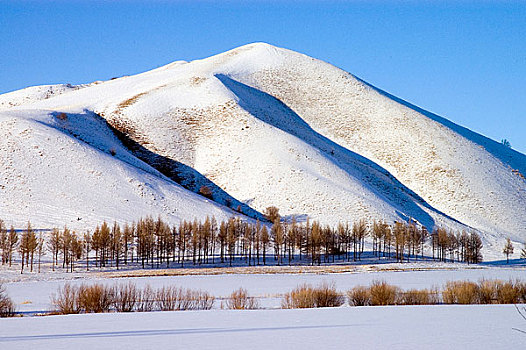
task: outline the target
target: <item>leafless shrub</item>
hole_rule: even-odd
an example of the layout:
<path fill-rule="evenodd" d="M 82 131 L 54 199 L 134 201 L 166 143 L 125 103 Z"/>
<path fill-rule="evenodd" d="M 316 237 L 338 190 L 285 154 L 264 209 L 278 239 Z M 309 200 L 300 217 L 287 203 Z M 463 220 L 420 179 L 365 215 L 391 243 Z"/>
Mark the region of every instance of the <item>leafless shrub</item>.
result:
<path fill-rule="evenodd" d="M 478 299 L 479 289 L 477 284 L 473 282 L 467 281 L 451 281 L 446 283 L 446 285 L 442 293 L 443 302 L 447 304 L 474 304 L 478 303 Z"/>
<path fill-rule="evenodd" d="M 208 186 L 204 185 L 202 186 L 201 186 L 199 190 L 199 194 L 200 194 L 205 197 L 211 199 L 213 199 L 212 192 L 210 188 Z"/>
<path fill-rule="evenodd" d="M 0 283 L 0 317 L 13 317 L 15 313 L 15 305 L 11 298 L 6 294 L 6 291 L 4 286 Z"/>
<path fill-rule="evenodd" d="M 347 294 L 349 305 L 354 306 L 365 306 L 370 305 L 371 298 L 370 297 L 369 288 L 364 286 L 357 286 L 347 292 Z"/>
<path fill-rule="evenodd" d="M 212 308 L 215 300 L 213 296 L 207 292 L 197 290 L 183 289 L 172 286 L 164 287 L 154 290 L 148 285 L 141 290 L 131 283 L 126 284 L 122 284 L 111 287 L 102 284 L 86 285 L 82 285 L 79 287 L 74 287 L 68 284 L 59 290 L 57 297 L 53 296 L 53 302 L 57 308 L 57 313 L 63 314 L 84 312 L 89 313 L 95 313 L 108 312 L 113 309 L 118 312 L 130 312 L 134 311 L 145 312 L 156 310 L 164 311 L 185 310 L 208 310 Z M 252 304 L 248 303 L 247 306 L 256 305 L 252 300 Z"/>
<path fill-rule="evenodd" d="M 478 284 L 478 293 L 477 300 L 478 298 L 478 303 L 483 304 L 492 304 L 497 298 L 497 287 L 500 281 L 496 280 L 481 280 Z"/>
<path fill-rule="evenodd" d="M 501 282 L 497 284 L 496 295 L 496 299 L 498 304 L 516 304 L 520 302 L 521 296 L 521 286 L 519 283 L 515 283 L 511 281 L 506 282 Z"/>
<path fill-rule="evenodd" d="M 156 298 L 157 308 L 163 311 L 172 311 L 181 309 L 181 289 L 173 286 L 169 286 L 165 287 L 162 287 L 156 291 Z"/>
<path fill-rule="evenodd" d="M 316 301 L 314 289 L 310 286 L 306 284 L 297 287 L 290 292 L 284 295 L 282 302 L 282 308 L 290 309 L 291 308 L 312 308 L 316 307 Z"/>
<path fill-rule="evenodd" d="M 64 121 L 68 119 L 66 118 L 68 118 L 66 113 L 62 112 L 57 114 L 56 115 L 55 117 L 59 120 Z"/>
<path fill-rule="evenodd" d="M 188 289 L 180 292 L 180 300 L 178 310 L 210 310 L 213 306 L 215 298 L 207 292 L 196 290 L 192 290 Z"/>
<path fill-rule="evenodd" d="M 308 285 L 303 285 L 299 286 L 292 291 L 288 293 L 283 297 L 282 304 L 282 308 L 305 308 L 328 307 L 337 307 L 342 305 L 345 300 L 342 294 L 338 293 L 334 285 L 330 285 L 326 283 L 322 283 L 319 287 L 312 287 Z"/>
<path fill-rule="evenodd" d="M 89 286 L 85 285 L 81 285 L 78 289 L 78 305 L 81 310 L 87 313 L 96 313 L 109 312 L 114 301 L 114 292 L 113 288 L 98 283 Z"/>
<path fill-rule="evenodd" d="M 148 312 L 153 311 L 156 303 L 156 292 L 148 285 L 142 289 L 139 294 L 139 299 L 137 305 L 137 311 L 142 312 Z"/>
<path fill-rule="evenodd" d="M 204 292 L 200 291 L 197 299 L 196 304 L 197 310 L 208 310 L 212 309 L 213 305 L 214 305 L 215 297 L 207 292 Z"/>
<path fill-rule="evenodd" d="M 231 293 L 229 297 L 226 302 L 226 307 L 229 309 L 234 309 L 238 310 L 243 309 L 257 309 L 259 306 L 257 300 L 249 296 L 247 291 L 243 288 L 239 288 L 239 289 Z"/>
<path fill-rule="evenodd" d="M 314 289 L 315 293 L 316 307 L 338 307 L 342 305 L 345 301 L 344 296 L 340 293 L 336 291 L 334 284 L 323 283 Z"/>
<path fill-rule="evenodd" d="M 371 299 L 371 305 L 375 306 L 378 305 L 393 305 L 396 303 L 398 294 L 399 292 L 399 288 L 395 286 L 390 285 L 384 281 L 373 281 L 372 285 L 370 286 L 369 291 Z"/>
<path fill-rule="evenodd" d="M 520 298 L 522 303 L 526 303 L 526 283 L 524 282 L 517 281 L 516 283 L 516 287 L 520 295 Z"/>
<path fill-rule="evenodd" d="M 411 289 L 403 292 L 399 292 L 398 302 L 396 303 L 403 305 L 428 305 L 437 304 L 439 301 L 438 295 L 438 291 L 436 291 L 425 289 L 417 290 L 419 289 Z"/>
<path fill-rule="evenodd" d="M 113 305 L 116 311 L 121 312 L 131 312 L 134 310 L 137 303 L 140 299 L 140 292 L 134 284 L 130 282 L 131 283 L 125 284 L 121 284 L 114 287 L 113 295 L 114 297 L 113 301 Z"/>
<path fill-rule="evenodd" d="M 58 290 L 57 294 L 53 294 L 51 298 L 52 299 L 52 303 L 55 307 L 57 313 L 64 314 L 76 314 L 80 312 L 78 301 L 78 288 L 67 283 Z"/>

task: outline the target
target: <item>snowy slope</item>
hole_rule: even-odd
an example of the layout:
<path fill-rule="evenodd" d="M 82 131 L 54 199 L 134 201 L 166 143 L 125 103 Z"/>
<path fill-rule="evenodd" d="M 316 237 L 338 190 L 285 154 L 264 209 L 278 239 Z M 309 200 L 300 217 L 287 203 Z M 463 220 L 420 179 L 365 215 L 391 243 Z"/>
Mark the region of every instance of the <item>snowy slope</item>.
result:
<path fill-rule="evenodd" d="M 182 219 L 204 219 L 208 214 L 222 220 L 233 215 L 231 211 L 188 191 L 133 156 L 125 149 L 102 121 L 87 113 L 75 115 L 71 114 L 63 121 L 52 114 L 42 110 L 0 111 L 0 208 L 1 218 L 17 227 L 23 227 L 30 219 L 34 227 L 47 229 L 56 226 L 65 225 L 74 229 L 92 228 L 103 220 L 125 222 L 130 222 L 146 215 L 160 215 L 174 224 Z"/>
<path fill-rule="evenodd" d="M 74 85 L 68 84 L 47 85 L 35 86 L 0 95 L 0 109 L 5 109 L 17 106 L 30 104 L 36 101 L 44 100 L 71 91 L 73 91 L 99 83 L 95 82 L 91 84 Z"/>
<path fill-rule="evenodd" d="M 203 184 L 213 188 L 214 199 L 225 205 L 235 197 L 245 203 L 242 212 L 254 214 L 248 206 L 259 211 L 270 205 L 277 206 L 282 214 L 316 219 L 328 224 L 362 218 L 394 220 L 413 218 L 429 228 L 440 225 L 458 229 L 472 227 L 484 233 L 487 248 L 493 244 L 495 253 L 499 253 L 502 239 L 509 236 L 518 241 L 526 240 L 526 182 L 521 174 L 526 174 L 526 156 L 398 99 L 329 64 L 291 51 L 259 43 L 244 46 L 210 58 L 189 62 L 179 61 L 148 72 L 105 82 L 7 109 L 3 113 L 14 118 L 32 113 L 40 116 L 63 112 L 75 115 L 95 113 L 124 134 L 121 140 L 133 153 L 130 157 L 138 157 L 177 180 L 194 192 Z"/>

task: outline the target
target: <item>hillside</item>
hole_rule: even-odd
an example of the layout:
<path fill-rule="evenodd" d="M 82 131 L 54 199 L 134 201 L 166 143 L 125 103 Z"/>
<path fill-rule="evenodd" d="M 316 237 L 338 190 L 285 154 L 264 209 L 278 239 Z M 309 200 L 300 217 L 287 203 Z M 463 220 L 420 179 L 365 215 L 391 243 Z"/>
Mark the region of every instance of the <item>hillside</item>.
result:
<path fill-rule="evenodd" d="M 354 221 L 360 218 L 384 219 L 390 222 L 412 218 L 431 229 L 437 226 L 481 231 L 489 252 L 500 255 L 502 239 L 508 236 L 519 242 L 526 240 L 526 156 L 388 94 L 329 64 L 295 52 L 257 42 L 209 58 L 188 62 L 179 61 L 145 73 L 79 87 L 31 88 L 0 96 L 2 188 L 1 216 L 18 224 L 38 214 L 41 225 L 49 225 L 76 217 L 132 220 L 140 213 L 162 214 L 177 220 L 188 215 L 232 215 L 227 205 L 255 218 L 267 206 L 278 206 L 282 215 L 313 219 L 333 225 L 339 221 Z M 215 203 L 195 194 L 204 184 L 211 189 Z"/>

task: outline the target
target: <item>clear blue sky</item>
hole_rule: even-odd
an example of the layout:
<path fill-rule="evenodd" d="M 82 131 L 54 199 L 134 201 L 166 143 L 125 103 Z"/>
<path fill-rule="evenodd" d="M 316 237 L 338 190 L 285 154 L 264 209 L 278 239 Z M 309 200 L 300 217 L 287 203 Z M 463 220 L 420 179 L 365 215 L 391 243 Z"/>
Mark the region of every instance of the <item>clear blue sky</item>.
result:
<path fill-rule="evenodd" d="M 176 60 L 189 60 L 206 57 L 251 42 L 262 41 L 299 51 L 334 64 L 393 94 L 496 140 L 507 138 L 515 149 L 526 154 L 526 2 L 491 1 L 402 1 L 324 1 L 314 2 L 286 1 L 143 1 L 0 1 L 0 93 L 40 84 L 61 83 L 82 83 L 145 71 Z"/>

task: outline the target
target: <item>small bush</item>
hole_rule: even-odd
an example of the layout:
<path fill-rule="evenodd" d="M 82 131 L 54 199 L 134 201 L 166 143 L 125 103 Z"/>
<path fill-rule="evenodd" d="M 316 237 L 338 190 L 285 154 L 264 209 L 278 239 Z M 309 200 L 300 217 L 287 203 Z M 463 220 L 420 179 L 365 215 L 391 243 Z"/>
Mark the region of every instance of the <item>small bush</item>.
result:
<path fill-rule="evenodd" d="M 56 113 L 56 118 L 59 120 L 64 121 L 68 119 L 66 118 L 68 118 L 66 113 L 62 112 L 57 114 Z"/>
<path fill-rule="evenodd" d="M 199 190 L 199 194 L 200 194 L 205 197 L 211 199 L 213 199 L 213 195 L 211 190 L 208 186 L 204 185 L 202 186 L 201 186 Z"/>
<path fill-rule="evenodd" d="M 181 289 L 171 286 L 167 287 L 162 287 L 156 291 L 156 298 L 157 308 L 162 311 L 172 311 L 181 309 L 180 303 L 181 299 Z"/>
<path fill-rule="evenodd" d="M 148 312 L 153 311 L 156 303 L 156 293 L 148 284 L 139 294 L 139 298 L 136 308 L 137 306 L 137 311 L 142 312 Z"/>
<path fill-rule="evenodd" d="M 339 307 L 345 302 L 345 298 L 342 294 L 337 292 L 335 286 L 323 283 L 314 289 L 315 293 L 316 307 Z"/>
<path fill-rule="evenodd" d="M 369 290 L 369 288 L 362 286 L 357 286 L 347 292 L 348 301 L 350 306 L 366 306 L 370 305 L 371 300 Z"/>
<path fill-rule="evenodd" d="M 80 312 L 78 301 L 78 288 L 67 283 L 63 287 L 59 288 L 57 294 L 52 295 L 52 303 L 55 307 L 57 313 L 64 314 L 76 314 Z"/>
<path fill-rule="evenodd" d="M 257 309 L 259 306 L 257 300 L 249 296 L 247 291 L 243 288 L 239 288 L 239 289 L 231 293 L 229 297 L 226 302 L 226 307 L 229 309 L 234 309 L 238 310 L 243 309 Z"/>
<path fill-rule="evenodd" d="M 114 297 L 113 301 L 113 305 L 116 311 L 121 312 L 131 312 L 136 308 L 137 303 L 140 299 L 140 292 L 134 284 L 130 282 L 131 283 L 118 285 L 114 287 L 113 295 Z"/>
<path fill-rule="evenodd" d="M 403 305 L 428 305 L 437 304 L 439 301 L 438 295 L 438 291 L 436 291 L 425 289 L 420 290 L 416 289 L 412 289 L 399 293 L 399 299 L 397 303 Z"/>
<path fill-rule="evenodd" d="M 14 302 L 12 300 L 6 293 L 5 287 L 0 283 L 0 317 L 13 317 L 15 314 L 16 309 L 15 306 Z"/>
<path fill-rule="evenodd" d="M 516 287 L 520 296 L 521 301 L 522 303 L 526 303 L 526 283 L 524 282 L 517 281 L 516 283 Z"/>
<path fill-rule="evenodd" d="M 293 308 L 312 308 L 316 307 L 316 301 L 314 289 L 310 285 L 305 284 L 295 288 L 295 289 L 288 293 L 283 297 L 282 304 L 282 308 L 290 309 Z"/>
<path fill-rule="evenodd" d="M 483 304 L 492 304 L 497 298 L 497 287 L 500 281 L 496 280 L 481 280 L 478 284 L 478 293 L 477 298 L 478 303 Z"/>
<path fill-rule="evenodd" d="M 81 285 L 78 290 L 78 307 L 83 311 L 87 313 L 95 313 L 110 312 L 111 307 L 114 303 L 114 292 L 113 288 L 98 283 L 89 286 Z"/>
<path fill-rule="evenodd" d="M 398 294 L 399 292 L 399 288 L 388 284 L 384 281 L 374 281 L 370 287 L 369 291 L 371 299 L 370 303 L 374 306 L 379 305 L 393 305 L 396 303 Z"/>
<path fill-rule="evenodd" d="M 210 310 L 213 306 L 215 298 L 207 292 L 192 290 L 186 290 L 179 295 L 181 300 L 179 304 L 179 310 Z"/>
<path fill-rule="evenodd" d="M 511 281 L 507 282 L 501 282 L 497 284 L 496 294 L 497 304 L 516 304 L 520 302 L 521 296 L 521 287 L 519 283 L 515 283 Z"/>
<path fill-rule="evenodd" d="M 446 285 L 442 293 L 443 302 L 447 304 L 477 304 L 479 299 L 478 300 L 479 289 L 477 284 L 473 282 L 467 281 L 451 281 L 446 283 Z"/>
<path fill-rule="evenodd" d="M 302 285 L 296 288 L 292 291 L 288 293 L 283 297 L 282 304 L 282 308 L 307 308 L 330 307 L 337 307 L 342 305 L 345 301 L 344 296 L 337 292 L 334 285 L 324 283 L 319 286 L 314 288 L 308 285 Z"/>

